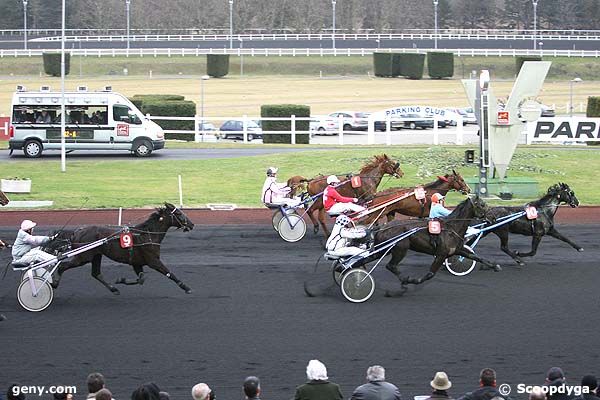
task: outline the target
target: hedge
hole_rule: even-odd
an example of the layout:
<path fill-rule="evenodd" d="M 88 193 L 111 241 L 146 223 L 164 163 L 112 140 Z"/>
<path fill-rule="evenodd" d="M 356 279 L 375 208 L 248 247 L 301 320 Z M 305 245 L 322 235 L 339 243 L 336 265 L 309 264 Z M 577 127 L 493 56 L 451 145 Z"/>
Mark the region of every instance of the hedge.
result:
<path fill-rule="evenodd" d="M 588 97 L 588 100 L 586 112 L 586 116 L 592 118 L 596 118 L 600 117 L 600 97 L 594 97 L 590 96 L 592 97 Z M 600 141 L 589 141 L 588 140 L 587 145 L 593 145 L 597 146 L 600 145 Z"/>
<path fill-rule="evenodd" d="M 276 117 L 290 118 L 293 114 L 297 117 L 310 117 L 310 107 L 305 105 L 285 104 L 276 104 L 272 105 L 261 105 L 261 118 Z M 291 121 L 275 120 L 262 120 L 262 126 L 263 132 L 276 131 L 291 131 Z M 291 134 L 263 134 L 263 143 L 291 143 Z M 296 121 L 296 131 L 309 131 L 309 120 Z M 309 144 L 309 133 L 304 134 L 296 134 L 296 144 Z"/>
<path fill-rule="evenodd" d="M 454 74 L 454 53 L 438 52 L 428 52 L 427 57 L 428 75 L 434 79 L 451 78 Z"/>
<path fill-rule="evenodd" d="M 144 102 L 152 102 L 175 101 L 180 101 L 185 100 L 185 97 L 181 95 L 166 94 L 164 95 L 160 94 L 140 95 L 137 94 L 128 99 L 137 107 L 140 111 Z"/>
<path fill-rule="evenodd" d="M 49 53 L 43 52 L 43 58 L 44 72 L 48 75 L 59 77 L 61 76 L 61 53 Z M 65 53 L 65 76 L 69 74 L 70 70 L 70 53 Z"/>
<path fill-rule="evenodd" d="M 207 75 L 216 78 L 220 78 L 227 75 L 229 72 L 229 55 L 225 54 L 207 54 Z"/>
<path fill-rule="evenodd" d="M 196 105 L 193 101 L 177 100 L 172 101 L 152 102 L 142 102 L 141 113 L 159 116 L 195 117 L 196 111 Z M 194 120 L 185 121 L 165 120 L 153 120 L 165 130 L 188 130 L 193 132 L 187 133 L 165 133 L 165 139 L 176 139 L 194 141 Z"/>
<path fill-rule="evenodd" d="M 524 62 L 529 61 L 542 61 L 542 57 L 540 56 L 517 56 L 516 59 L 516 75 L 518 75 L 522 66 Z"/>
<path fill-rule="evenodd" d="M 409 79 L 422 79 L 424 70 L 425 54 L 408 53 L 404 54 L 399 54 L 400 75 L 401 75 Z"/>
<path fill-rule="evenodd" d="M 388 53 L 374 52 L 373 55 L 374 75 L 378 77 L 393 77 L 398 75 L 394 75 L 394 53 Z"/>

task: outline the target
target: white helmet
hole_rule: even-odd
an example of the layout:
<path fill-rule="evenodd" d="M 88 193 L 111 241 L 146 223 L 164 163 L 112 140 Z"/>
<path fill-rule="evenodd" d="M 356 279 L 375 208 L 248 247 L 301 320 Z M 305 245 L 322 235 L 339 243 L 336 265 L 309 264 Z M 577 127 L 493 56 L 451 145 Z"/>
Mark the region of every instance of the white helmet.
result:
<path fill-rule="evenodd" d="M 269 167 L 266 172 L 267 176 L 275 176 L 273 175 L 277 174 L 278 168 L 274 167 Z"/>
<path fill-rule="evenodd" d="M 30 220 L 23 220 L 21 224 L 21 230 L 22 230 L 26 231 L 31 229 L 37 225 L 36 223 Z"/>
<path fill-rule="evenodd" d="M 352 221 L 348 216 L 344 215 L 341 215 L 337 217 L 335 223 L 337 225 L 346 226 L 351 223 L 352 223 Z"/>
<path fill-rule="evenodd" d="M 327 184 L 338 183 L 340 183 L 340 181 L 337 177 L 336 175 L 331 175 L 327 177 Z"/>

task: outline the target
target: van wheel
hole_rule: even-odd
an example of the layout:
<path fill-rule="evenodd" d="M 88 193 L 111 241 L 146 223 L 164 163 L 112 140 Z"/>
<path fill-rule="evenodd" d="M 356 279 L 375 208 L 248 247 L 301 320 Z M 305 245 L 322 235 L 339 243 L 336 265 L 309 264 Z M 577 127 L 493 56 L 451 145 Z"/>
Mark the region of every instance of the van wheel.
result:
<path fill-rule="evenodd" d="M 140 140 L 142 141 L 135 142 L 134 145 L 133 151 L 136 157 L 145 157 L 149 156 L 152 152 L 152 147 L 151 143 L 147 140 Z"/>
<path fill-rule="evenodd" d="M 41 156 L 43 149 L 42 145 L 39 141 L 35 140 L 27 140 L 24 145 L 23 150 L 26 157 L 31 158 L 37 158 Z"/>

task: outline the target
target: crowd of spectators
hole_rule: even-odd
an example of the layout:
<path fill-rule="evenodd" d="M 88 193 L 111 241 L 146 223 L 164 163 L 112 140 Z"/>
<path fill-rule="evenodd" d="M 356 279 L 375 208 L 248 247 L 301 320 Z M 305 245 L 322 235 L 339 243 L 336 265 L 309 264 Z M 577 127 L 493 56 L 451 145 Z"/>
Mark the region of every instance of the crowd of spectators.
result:
<path fill-rule="evenodd" d="M 449 394 L 453 384 L 445 371 L 436 372 L 430 382 L 429 395 L 415 396 L 415 400 L 497 400 L 511 400 L 507 393 L 497 386 L 496 372 L 490 368 L 485 368 L 480 372 L 478 384 L 473 390 L 455 397 Z M 585 375 L 580 382 L 581 393 L 575 394 L 567 390 L 558 390 L 567 387 L 566 376 L 560 367 L 553 367 L 548 370 L 543 384 L 531 387 L 526 396 L 531 400 L 600 400 L 596 395 L 599 391 L 597 379 L 594 375 Z M 306 369 L 307 381 L 296 387 L 294 400 L 341 400 L 345 398 L 339 385 L 329 380 L 326 366 L 318 360 L 310 360 Z M 352 400 L 402 400 L 402 396 L 398 387 L 390 382 L 386 381 L 385 370 L 380 364 L 367 368 L 365 383 L 356 387 L 348 398 Z M 111 392 L 107 387 L 104 376 L 98 372 L 88 375 L 86 400 L 115 400 Z M 141 385 L 131 393 L 131 400 L 170 400 L 170 394 L 163 391 L 154 383 L 150 382 Z M 257 376 L 247 376 L 241 386 L 241 394 L 247 400 L 261 400 L 261 383 Z M 206 383 L 198 383 L 191 388 L 191 396 L 193 400 L 216 400 L 215 391 Z M 20 385 L 14 384 L 7 389 L 6 400 L 26 400 L 26 394 L 16 392 L 12 389 Z M 74 395 L 67 393 L 53 394 L 54 400 L 75 400 Z"/>

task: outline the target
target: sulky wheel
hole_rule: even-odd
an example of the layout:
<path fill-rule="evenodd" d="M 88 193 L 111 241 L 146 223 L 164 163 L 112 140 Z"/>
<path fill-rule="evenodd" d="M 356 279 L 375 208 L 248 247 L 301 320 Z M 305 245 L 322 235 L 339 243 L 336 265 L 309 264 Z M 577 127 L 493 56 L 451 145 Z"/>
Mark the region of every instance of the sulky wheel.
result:
<path fill-rule="evenodd" d="M 53 290 L 49 282 L 39 277 L 33 277 L 33 283 L 34 287 L 33 289 L 29 278 L 23 280 L 20 284 L 17 290 L 17 297 L 20 304 L 25 310 L 32 312 L 39 312 L 45 310 L 51 303 L 53 299 Z"/>
<path fill-rule="evenodd" d="M 366 271 L 362 269 L 353 269 L 343 274 L 341 285 L 341 290 L 344 297 L 351 302 L 360 303 L 369 299 L 373 294 L 375 287 L 375 283 L 373 277 Z"/>
<path fill-rule="evenodd" d="M 283 215 L 280 209 L 277 209 L 274 213 L 272 219 L 272 224 L 275 231 L 278 231 L 279 227 L 279 223 L 283 217 Z M 294 214 L 297 212 L 293 209 L 286 209 L 286 211 L 285 211 L 288 215 L 290 214 Z"/>
<path fill-rule="evenodd" d="M 457 255 L 453 255 L 445 260 L 444 263 L 448 271 L 452 274 L 456 276 L 464 276 L 472 272 L 476 265 L 476 261 Z M 474 252 L 472 248 L 464 244 L 463 248 L 468 252 L 474 255 Z"/>
<path fill-rule="evenodd" d="M 306 223 L 300 215 L 294 214 L 289 214 L 280 220 L 278 226 L 278 232 L 282 239 L 288 242 L 296 242 L 300 240 L 305 236 L 306 230 Z"/>

